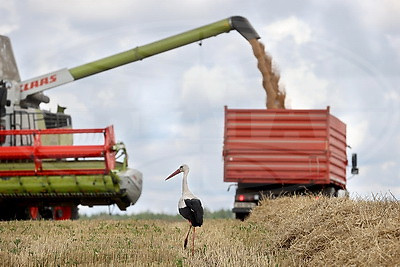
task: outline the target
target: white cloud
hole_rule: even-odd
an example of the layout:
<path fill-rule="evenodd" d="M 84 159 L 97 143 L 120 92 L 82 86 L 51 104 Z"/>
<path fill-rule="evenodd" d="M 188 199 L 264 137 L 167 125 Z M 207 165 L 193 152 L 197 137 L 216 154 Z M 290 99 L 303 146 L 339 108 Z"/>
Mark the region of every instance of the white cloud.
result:
<path fill-rule="evenodd" d="M 211 68 L 197 65 L 185 72 L 182 83 L 182 94 L 181 96 L 183 101 L 189 103 L 197 102 L 200 104 L 208 104 L 212 106 L 223 106 L 227 99 L 234 98 L 240 98 L 246 93 L 243 88 L 237 83 L 241 81 L 240 73 L 234 71 L 234 69 L 230 67 L 225 67 L 215 66 Z"/>
<path fill-rule="evenodd" d="M 399 35 L 392 35 L 388 34 L 387 33 L 386 38 L 389 44 L 393 49 L 399 58 L 400 58 L 400 37 L 400 33 L 398 33 Z"/>
<path fill-rule="evenodd" d="M 267 39 L 275 42 L 279 42 L 284 40 L 285 38 L 290 37 L 295 41 L 295 43 L 299 45 L 304 44 L 310 41 L 312 37 L 312 30 L 310 26 L 306 23 L 298 18 L 293 16 L 276 22 L 275 22 L 266 26 L 263 30 Z"/>
<path fill-rule="evenodd" d="M 123 16 L 130 13 L 134 10 L 139 7 L 139 2 L 135 1 L 125 1 L 127 0 L 118 1 L 118 4 L 111 2 L 107 0 L 98 0 L 95 5 L 89 1 L 80 1 L 76 0 L 66 1 L 57 1 L 35 0 L 28 1 L 30 9 L 36 12 L 41 13 L 53 14 L 57 15 L 58 13 L 62 12 L 64 17 L 71 19 L 76 18 L 85 18 L 89 20 L 92 19 L 110 19 L 115 18 L 116 14 Z"/>
<path fill-rule="evenodd" d="M 18 29 L 20 27 L 16 24 L 2 24 L 4 25 L 0 25 L 0 33 L 3 35 L 7 35 L 14 31 Z"/>
<path fill-rule="evenodd" d="M 99 103 L 101 103 L 102 106 L 106 106 L 108 108 L 117 108 L 118 106 L 118 102 L 115 98 L 115 93 L 113 90 L 109 89 L 103 89 L 98 91 L 97 96 Z"/>
<path fill-rule="evenodd" d="M 366 139 L 369 127 L 369 122 L 366 120 L 359 121 L 351 115 L 352 118 L 347 120 L 345 116 L 342 119 L 347 122 L 350 127 L 347 127 L 347 142 L 356 152 L 361 146 L 362 148 L 362 144 L 366 142 Z"/>
<path fill-rule="evenodd" d="M 387 100 L 398 102 L 400 103 L 400 96 L 399 92 L 395 91 L 397 90 L 392 89 L 390 90 L 385 91 L 384 95 L 384 99 Z M 399 48 L 400 50 L 400 47 Z"/>
<path fill-rule="evenodd" d="M 204 66 L 194 66 L 185 73 L 183 77 L 182 93 L 182 97 L 183 101 L 188 102 L 201 99 L 201 102 L 210 102 L 214 104 L 219 103 L 224 100 L 224 97 L 228 95 L 227 92 L 228 89 L 224 80 L 225 77 L 223 68 L 216 67 L 209 69 Z"/>
<path fill-rule="evenodd" d="M 240 71 L 240 66 L 220 66 L 218 65 L 211 67 L 196 65 L 187 70 L 184 74 L 182 80 L 181 99 L 185 108 L 189 111 L 193 109 L 193 105 L 198 106 L 203 109 L 216 108 L 220 109 L 225 105 L 230 104 L 258 102 L 259 95 L 265 95 L 261 82 L 262 76 L 260 75 L 256 81 L 246 79 Z M 263 105 L 264 99 L 258 103 Z M 256 69 L 255 64 L 252 68 Z"/>
<path fill-rule="evenodd" d="M 397 0 L 382 0 L 378 1 L 372 0 L 362 0 L 348 1 L 344 0 L 345 4 L 352 6 L 354 13 L 358 15 L 359 20 L 361 20 L 366 26 L 380 31 L 382 30 L 386 31 L 392 29 L 392 28 L 396 29 L 400 23 L 400 2 Z"/>
<path fill-rule="evenodd" d="M 18 10 L 14 1 L 4 1 L 1 3 L 0 10 L 1 21 L 0 30 L 0 34 L 3 35 L 8 35 L 14 31 L 19 29 L 19 17 L 20 12 L 18 12 Z"/>
<path fill-rule="evenodd" d="M 285 69 L 281 74 L 283 80 L 287 91 L 287 101 L 291 107 L 295 109 L 302 108 L 306 109 L 315 108 L 320 108 L 325 105 L 326 107 L 328 96 L 328 90 L 329 82 L 326 80 L 317 77 L 313 70 L 312 65 L 304 63 L 298 67 Z"/>
<path fill-rule="evenodd" d="M 92 23 L 95 21 L 99 23 L 107 22 L 111 23 L 129 20 L 135 20 L 144 23 L 153 23 L 165 17 L 176 20 L 192 18 L 197 15 L 200 17 L 206 12 L 210 14 L 214 11 L 210 7 L 226 7 L 226 0 L 222 1 L 195 1 L 180 1 L 176 0 L 170 1 L 150 1 L 128 0 L 119 0 L 115 2 L 107 0 L 97 0 L 95 5 L 92 1 L 71 0 L 67 1 L 27 0 L 29 9 L 37 13 L 48 15 L 54 14 L 56 16 L 62 13 L 64 18 Z M 163 28 L 163 25 L 158 26 Z"/>
<path fill-rule="evenodd" d="M 389 161 L 382 163 L 380 166 L 383 171 L 385 171 L 393 168 L 397 166 L 397 161 Z"/>

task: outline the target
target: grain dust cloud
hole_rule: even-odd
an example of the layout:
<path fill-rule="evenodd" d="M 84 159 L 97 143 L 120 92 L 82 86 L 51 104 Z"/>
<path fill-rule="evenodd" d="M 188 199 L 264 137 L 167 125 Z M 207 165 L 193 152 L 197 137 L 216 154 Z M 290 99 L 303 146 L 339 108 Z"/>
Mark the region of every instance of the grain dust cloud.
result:
<path fill-rule="evenodd" d="M 285 99 L 286 95 L 285 91 L 279 88 L 279 82 L 280 76 L 278 72 L 272 65 L 272 60 L 270 56 L 265 52 L 265 46 L 260 42 L 256 39 L 250 39 L 249 41 L 252 47 L 254 55 L 257 59 L 258 63 L 258 68 L 263 76 L 263 80 L 262 84 L 267 96 L 266 105 L 267 109 L 285 109 Z"/>

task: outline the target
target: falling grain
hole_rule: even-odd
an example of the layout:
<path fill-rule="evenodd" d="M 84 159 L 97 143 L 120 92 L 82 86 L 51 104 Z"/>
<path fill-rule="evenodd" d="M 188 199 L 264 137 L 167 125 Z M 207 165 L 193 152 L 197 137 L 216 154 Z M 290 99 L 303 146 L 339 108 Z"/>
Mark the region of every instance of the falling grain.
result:
<path fill-rule="evenodd" d="M 252 47 L 254 55 L 257 59 L 258 63 L 258 68 L 262 74 L 263 80 L 262 85 L 266 92 L 267 97 L 266 106 L 269 109 L 285 109 L 285 92 L 279 88 L 279 84 L 280 76 L 277 70 L 273 66 L 271 57 L 265 52 L 265 48 L 263 44 L 256 39 L 250 39 L 249 41 Z"/>

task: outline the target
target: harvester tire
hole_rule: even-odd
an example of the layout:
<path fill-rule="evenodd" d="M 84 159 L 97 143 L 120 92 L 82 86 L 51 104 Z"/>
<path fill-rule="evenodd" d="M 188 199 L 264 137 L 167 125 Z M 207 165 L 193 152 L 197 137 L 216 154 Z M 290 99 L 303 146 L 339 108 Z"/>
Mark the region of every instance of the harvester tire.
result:
<path fill-rule="evenodd" d="M 78 210 L 80 209 L 76 206 L 72 206 L 74 207 L 71 207 L 71 220 L 75 220 L 79 219 L 79 215 Z"/>

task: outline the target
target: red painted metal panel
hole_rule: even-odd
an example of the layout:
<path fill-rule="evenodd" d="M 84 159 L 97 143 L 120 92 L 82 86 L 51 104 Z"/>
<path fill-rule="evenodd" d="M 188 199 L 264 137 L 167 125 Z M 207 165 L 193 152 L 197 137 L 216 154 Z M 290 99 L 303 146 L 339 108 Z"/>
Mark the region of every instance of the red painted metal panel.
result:
<path fill-rule="evenodd" d="M 18 130 L 2 130 L 0 131 L 0 135 L 4 136 L 5 135 L 29 135 L 36 134 L 34 135 L 41 134 L 41 135 L 48 134 L 67 134 L 88 133 L 104 133 L 107 129 L 111 127 L 112 129 L 112 126 L 110 126 L 106 128 L 83 129 L 46 129 L 38 130 L 34 129 Z"/>
<path fill-rule="evenodd" d="M 344 188 L 346 183 L 346 168 L 347 164 L 346 145 L 346 125 L 338 119 L 329 113 L 329 107 L 325 110 L 279 110 L 229 109 L 225 107 L 225 126 L 223 155 L 224 159 L 224 181 L 229 182 L 252 183 L 305 184 L 336 184 Z"/>
<path fill-rule="evenodd" d="M 8 170 L 0 171 L 0 177 L 3 176 L 7 177 L 8 176 L 52 176 L 73 175 L 96 175 L 109 174 L 107 173 L 109 172 L 104 169 L 81 169 L 77 170 L 73 169 L 69 169 L 49 170 L 42 170 L 38 169 L 40 170 Z"/>
<path fill-rule="evenodd" d="M 39 147 L 31 146 L 3 147 L 0 147 L 0 160 L 31 159 L 35 158 L 40 159 L 49 159 L 70 158 L 93 157 L 101 157 L 105 155 L 104 146 L 97 146 L 37 146 Z"/>
<path fill-rule="evenodd" d="M 83 175 L 108 174 L 110 170 L 115 169 L 115 152 L 113 148 L 115 141 L 113 126 L 102 129 L 57 129 L 35 130 L 4 130 L 0 131 L 0 135 L 30 135 L 34 136 L 34 142 L 33 146 L 12 146 L 0 147 L 0 160 L 10 161 L 15 160 L 23 160 L 33 162 L 35 167 L 33 170 L 0 170 L 0 177 L 15 176 L 55 175 Z M 104 145 L 74 145 L 68 146 L 64 145 L 52 146 L 43 146 L 41 143 L 41 136 L 49 134 L 73 134 L 76 133 L 104 133 Z M 97 158 L 102 156 L 105 160 L 105 167 L 101 169 L 70 169 L 48 170 L 43 169 L 42 162 L 43 159 L 53 159 L 55 160 L 83 158 Z"/>

